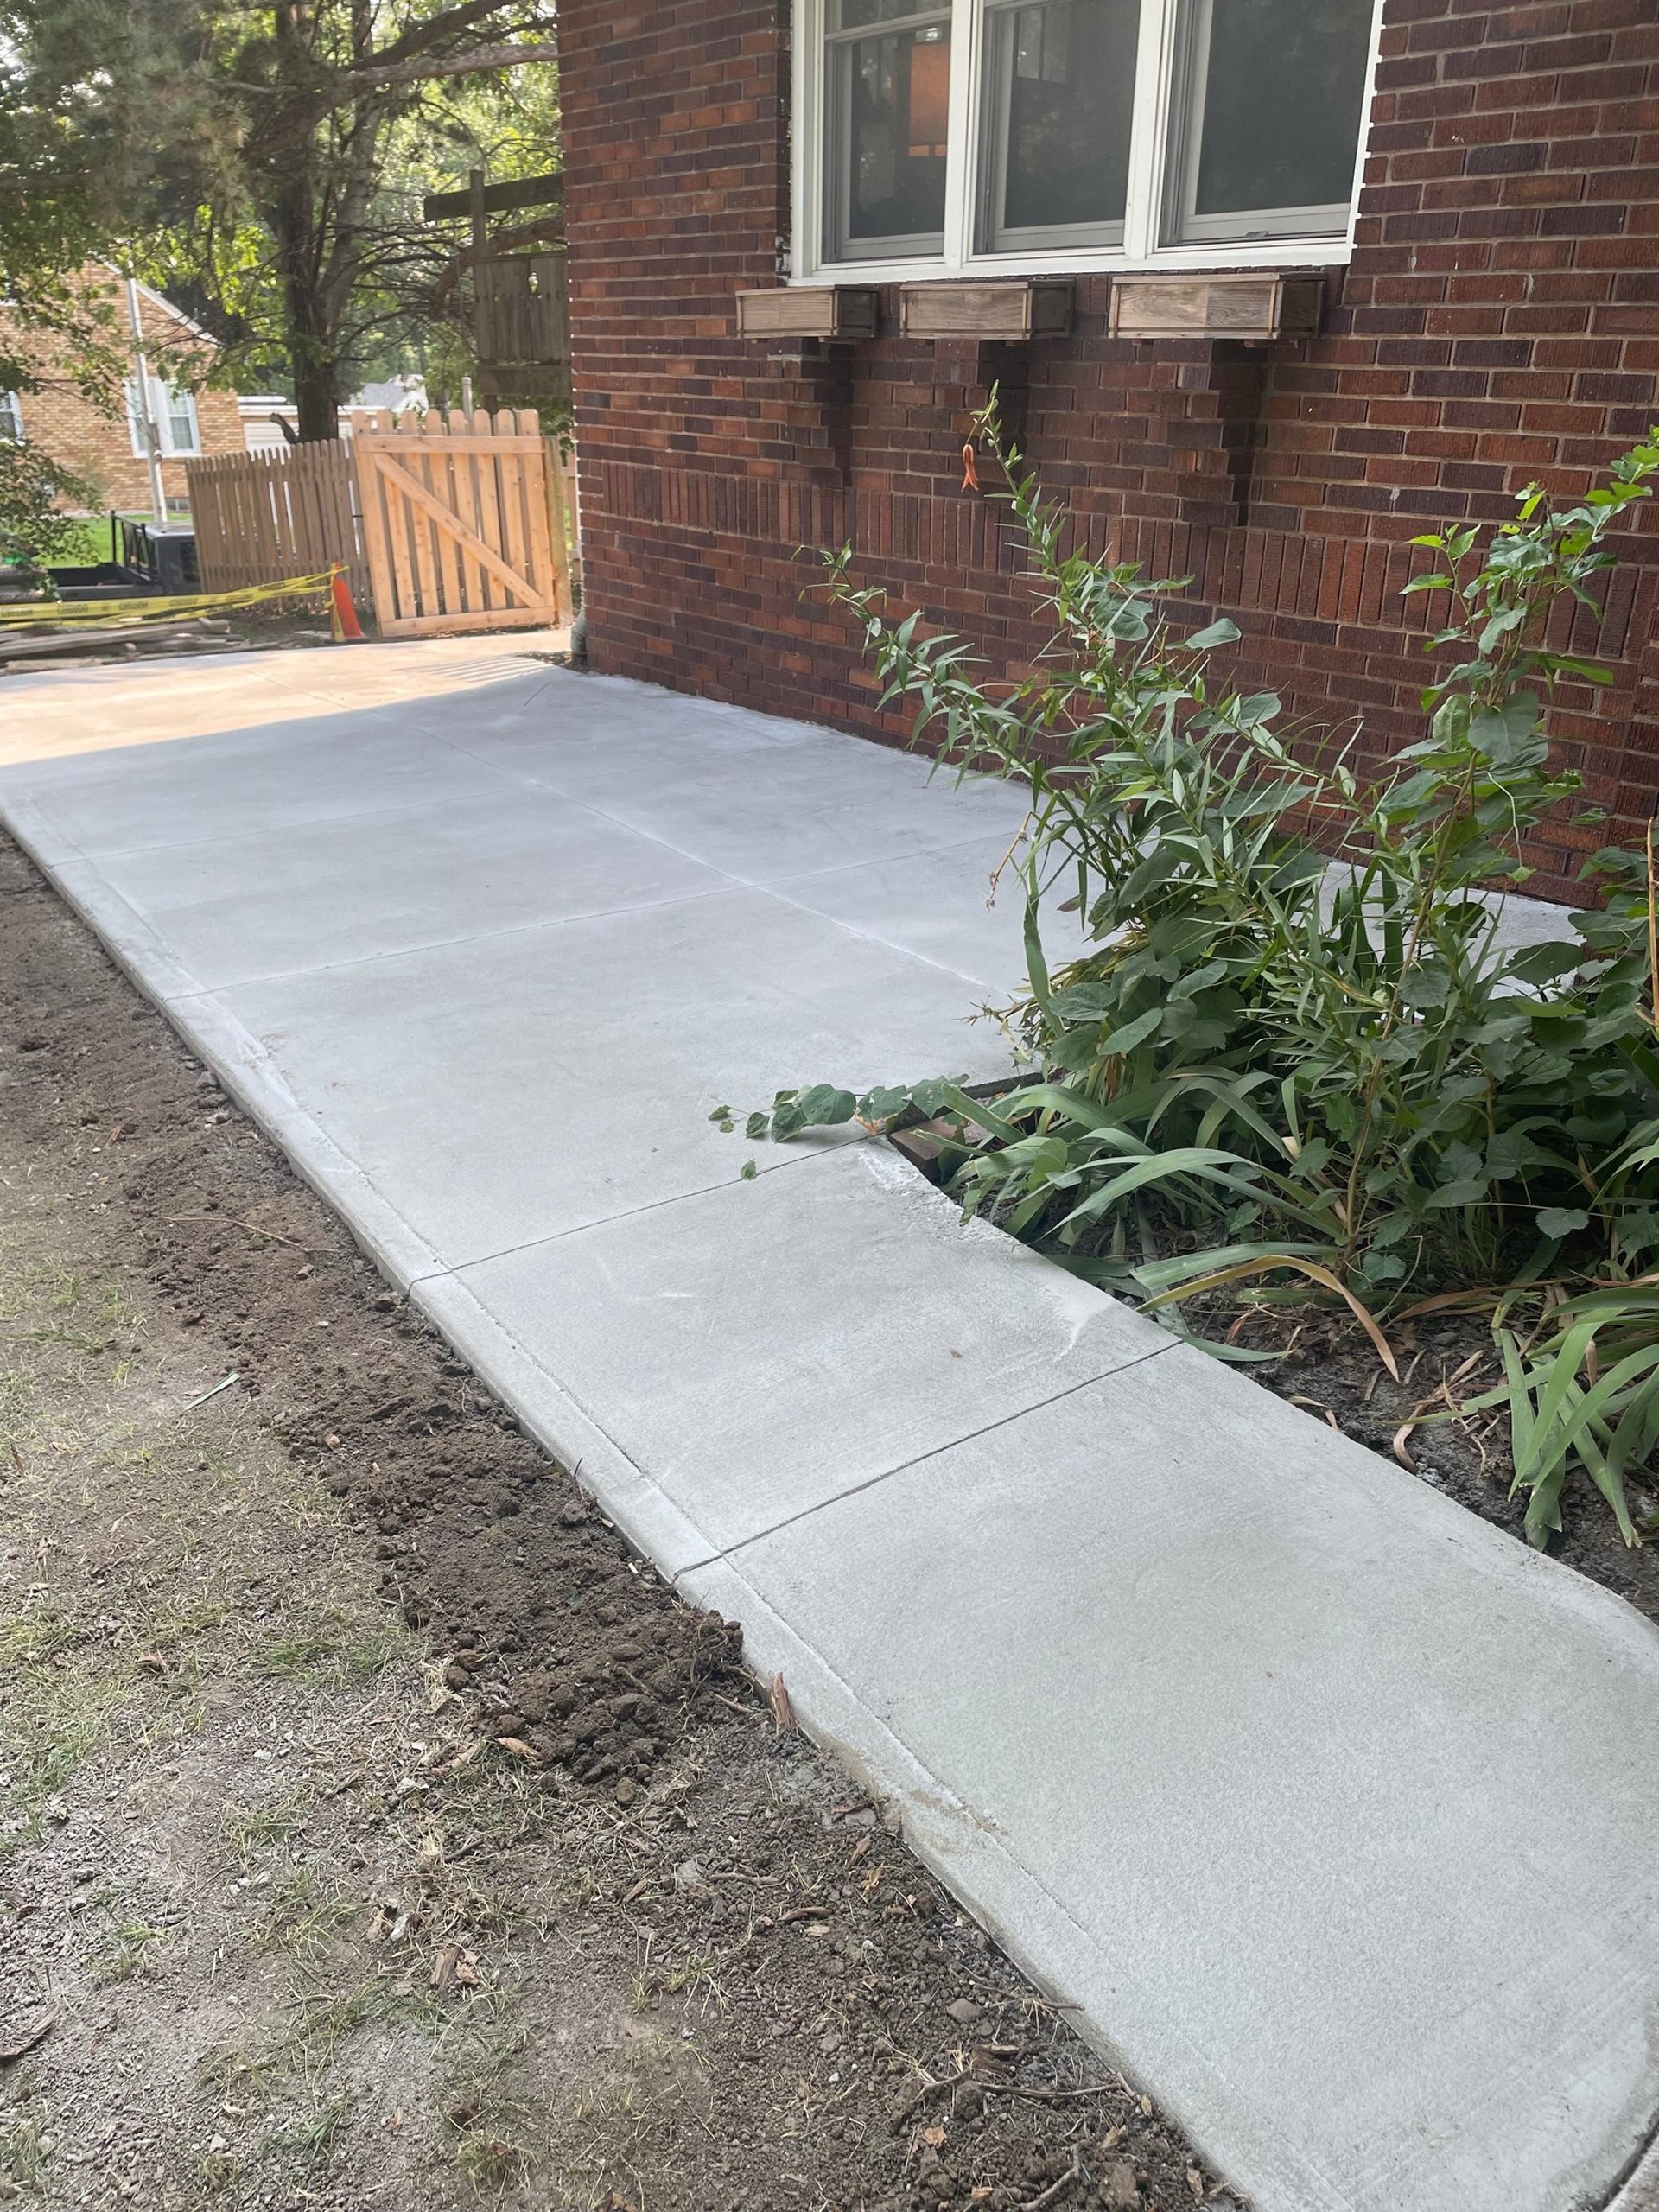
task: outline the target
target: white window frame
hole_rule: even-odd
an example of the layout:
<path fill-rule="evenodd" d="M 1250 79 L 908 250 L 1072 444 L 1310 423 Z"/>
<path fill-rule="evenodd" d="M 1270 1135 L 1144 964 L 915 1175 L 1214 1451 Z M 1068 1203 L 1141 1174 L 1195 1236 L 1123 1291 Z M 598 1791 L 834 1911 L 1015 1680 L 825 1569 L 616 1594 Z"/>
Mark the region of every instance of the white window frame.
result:
<path fill-rule="evenodd" d="M 1350 259 L 1373 98 L 1382 0 L 1374 0 L 1363 117 L 1346 219 L 1338 228 L 1266 238 L 1195 239 L 1167 244 L 1179 222 L 1179 198 L 1193 168 L 1186 137 L 1174 118 L 1176 81 L 1186 65 L 1180 49 L 1181 0 L 1142 0 L 1134 102 L 1134 127 L 1122 240 L 1113 245 L 1067 244 L 995 251 L 979 251 L 980 176 L 991 133 L 980 126 L 982 86 L 989 67 L 986 0 L 950 0 L 951 20 L 949 142 L 942 253 L 830 258 L 827 254 L 824 159 L 829 73 L 824 63 L 830 0 L 793 0 L 792 229 L 787 281 L 797 285 L 835 279 L 868 283 L 1122 270 L 1336 266 Z M 1272 219 L 1289 228 L 1309 212 L 1278 210 Z"/>
<path fill-rule="evenodd" d="M 162 459 L 200 457 L 201 450 L 199 414 L 194 392 L 186 387 L 173 386 L 163 378 L 153 376 L 149 378 L 149 409 L 158 438 L 158 454 Z M 137 378 L 130 374 L 125 382 L 124 391 L 132 454 L 138 459 L 147 459 L 149 452 L 143 423 L 137 408 Z M 191 424 L 192 443 L 178 444 L 174 436 L 172 414 L 181 402 Z"/>
<path fill-rule="evenodd" d="M 10 443 L 18 444 L 24 442 L 25 436 L 20 395 L 15 391 L 0 390 L 0 438 Z"/>

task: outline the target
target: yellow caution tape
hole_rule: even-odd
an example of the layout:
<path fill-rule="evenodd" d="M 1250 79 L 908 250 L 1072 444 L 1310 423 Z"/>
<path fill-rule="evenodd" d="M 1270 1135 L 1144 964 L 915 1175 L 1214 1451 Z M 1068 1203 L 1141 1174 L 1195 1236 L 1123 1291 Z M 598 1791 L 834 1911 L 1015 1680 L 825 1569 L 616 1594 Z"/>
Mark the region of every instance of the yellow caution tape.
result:
<path fill-rule="evenodd" d="M 143 599 L 114 599 L 106 601 L 34 601 L 9 605 L 0 601 L 0 627 L 93 624 L 109 626 L 169 616 L 204 614 L 249 606 L 270 599 L 327 590 L 338 569 L 227 592 Z"/>

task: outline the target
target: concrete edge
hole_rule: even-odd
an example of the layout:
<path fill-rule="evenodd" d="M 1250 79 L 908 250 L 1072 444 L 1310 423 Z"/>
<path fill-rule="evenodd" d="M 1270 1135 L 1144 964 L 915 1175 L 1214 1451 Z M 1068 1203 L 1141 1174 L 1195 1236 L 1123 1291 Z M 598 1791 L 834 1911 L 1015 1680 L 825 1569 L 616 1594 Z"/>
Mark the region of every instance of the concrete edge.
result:
<path fill-rule="evenodd" d="M 1659 2133 L 1656 2135 L 1605 2208 L 1604 2212 L 1659 2212 Z"/>
<path fill-rule="evenodd" d="M 446 1270 L 414 1282 L 410 1300 L 480 1376 L 494 1394 L 554 1459 L 591 1492 L 634 1548 L 671 1581 L 720 1548 L 645 1473 L 585 1408 L 505 1329 L 454 1274 Z"/>
<path fill-rule="evenodd" d="M 797 1633 L 726 1558 L 683 1573 L 674 1586 L 689 1600 L 742 1622 L 745 1664 L 763 1678 L 782 1675 L 798 1719 L 810 1739 L 835 1755 L 877 1799 L 898 1804 L 905 1841 L 1035 1986 L 1070 2016 L 1072 2026 L 1105 2063 L 1141 2082 L 1179 2080 L 1185 2090 L 1163 2095 L 1164 2107 L 1202 2153 L 1223 2113 L 1231 2140 L 1227 2161 L 1211 2166 L 1238 2193 L 1266 2202 L 1336 2202 L 1338 2194 L 1331 2180 L 1260 2127 L 1138 1983 L 1065 1908 L 1007 1846 L 997 1827 L 936 1777 L 820 1655 Z M 1650 2212 L 1646 2203 L 1618 2212 Z"/>
<path fill-rule="evenodd" d="M 119 968 L 213 1072 L 233 1102 L 275 1141 L 297 1173 L 339 1214 L 353 1239 L 395 1287 L 406 1292 L 416 1280 L 443 1271 L 441 1261 L 379 1192 L 362 1169 L 330 1139 L 296 1102 L 268 1051 L 211 993 L 168 954 L 155 934 L 79 851 L 52 836 L 29 801 L 0 792 L 0 819 Z"/>

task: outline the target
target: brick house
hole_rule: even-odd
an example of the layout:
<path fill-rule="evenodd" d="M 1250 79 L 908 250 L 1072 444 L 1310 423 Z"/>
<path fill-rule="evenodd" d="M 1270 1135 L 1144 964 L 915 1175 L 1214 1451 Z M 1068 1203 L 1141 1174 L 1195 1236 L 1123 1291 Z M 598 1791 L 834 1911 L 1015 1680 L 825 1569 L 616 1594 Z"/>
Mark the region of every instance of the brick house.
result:
<path fill-rule="evenodd" d="M 1426 603 L 1397 596 L 1422 557 L 1406 541 L 1450 519 L 1500 520 L 1529 479 L 1575 493 L 1659 416 L 1659 11 L 1644 0 L 561 0 L 562 86 L 587 602 L 593 665 L 890 739 L 845 621 L 810 596 L 797 546 L 853 544 L 858 575 L 1016 664 L 1041 642 L 996 509 L 962 485 L 960 448 L 969 414 L 999 382 L 1033 462 L 1103 545 L 1160 575 L 1191 575 L 1193 621 L 1227 613 L 1244 632 L 1240 673 L 1327 727 L 1361 717 L 1374 753 L 1417 734 Z M 1617 679 L 1606 693 L 1563 692 L 1554 724 L 1628 835 L 1659 800 L 1659 518 L 1649 509 L 1626 541 L 1596 648 Z M 1606 835 L 1561 825 L 1537 854 L 1540 890 L 1565 894 L 1581 847 Z"/>
<path fill-rule="evenodd" d="M 151 486 L 134 372 L 114 411 L 101 410 L 75 388 L 49 342 L 41 347 L 38 365 L 43 387 L 21 394 L 0 393 L 0 435 L 25 438 L 92 482 L 103 506 L 146 514 L 151 511 Z M 140 322 L 150 382 L 151 412 L 160 434 L 162 482 L 170 510 L 187 510 L 186 461 L 199 455 L 244 450 L 243 434 L 236 394 L 207 388 L 215 348 L 210 337 L 161 295 L 141 284 L 137 287 Z M 124 352 L 132 351 L 125 280 L 101 265 L 87 269 L 81 281 L 107 322 L 112 344 Z M 11 350 L 28 358 L 27 342 L 12 336 Z"/>

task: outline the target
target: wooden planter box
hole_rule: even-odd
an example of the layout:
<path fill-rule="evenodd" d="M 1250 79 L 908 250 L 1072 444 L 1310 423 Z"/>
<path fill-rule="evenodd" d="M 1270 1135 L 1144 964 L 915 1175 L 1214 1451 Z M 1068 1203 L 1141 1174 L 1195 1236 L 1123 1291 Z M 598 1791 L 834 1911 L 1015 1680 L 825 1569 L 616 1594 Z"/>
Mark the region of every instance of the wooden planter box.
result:
<path fill-rule="evenodd" d="M 1186 276 L 1135 274 L 1113 277 L 1109 325 L 1111 335 L 1140 339 L 1211 337 L 1264 340 L 1317 332 L 1323 302 L 1324 283 L 1322 277 L 1265 273 L 1227 273 Z"/>
<path fill-rule="evenodd" d="M 1069 279 L 1020 279 L 969 283 L 931 283 L 904 287 L 901 293 L 901 330 L 906 337 L 1020 341 L 1044 336 L 1065 336 L 1071 329 L 1074 287 Z"/>
<path fill-rule="evenodd" d="M 811 339 L 844 342 L 874 339 L 878 333 L 879 293 L 875 287 L 817 287 L 799 286 L 745 291 L 737 295 L 738 330 L 742 337 Z"/>

